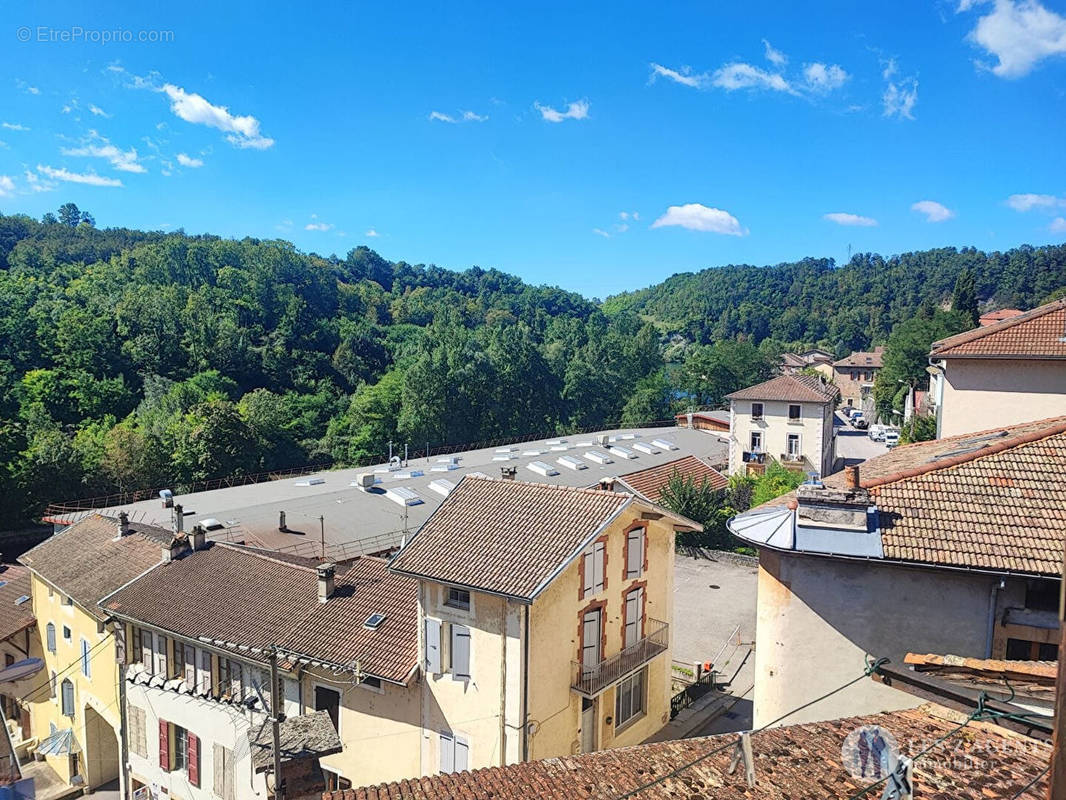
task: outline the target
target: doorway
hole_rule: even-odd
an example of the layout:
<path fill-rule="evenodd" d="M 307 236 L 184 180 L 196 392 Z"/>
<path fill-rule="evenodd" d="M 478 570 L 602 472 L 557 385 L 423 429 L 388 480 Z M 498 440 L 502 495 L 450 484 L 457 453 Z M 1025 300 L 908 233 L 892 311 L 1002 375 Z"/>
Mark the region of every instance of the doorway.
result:
<path fill-rule="evenodd" d="M 587 753 L 595 751 L 596 747 L 596 710 L 597 704 L 595 699 L 582 698 L 581 723 L 581 753 Z"/>

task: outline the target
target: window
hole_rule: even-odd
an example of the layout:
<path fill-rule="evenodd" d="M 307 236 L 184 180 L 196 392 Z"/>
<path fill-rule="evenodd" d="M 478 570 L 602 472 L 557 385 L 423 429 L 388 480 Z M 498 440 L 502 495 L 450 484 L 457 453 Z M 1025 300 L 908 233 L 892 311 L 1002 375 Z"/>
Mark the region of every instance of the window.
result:
<path fill-rule="evenodd" d="M 81 654 L 80 663 L 82 675 L 87 678 L 91 678 L 91 657 L 90 655 L 91 647 L 87 639 L 81 638 Z"/>
<path fill-rule="evenodd" d="M 63 715 L 73 718 L 75 714 L 74 685 L 69 679 L 64 679 L 61 684 L 61 711 Z"/>
<path fill-rule="evenodd" d="M 587 668 L 596 667 L 602 659 L 601 641 L 602 631 L 602 609 L 594 609 L 585 613 L 582 622 L 582 665 Z"/>
<path fill-rule="evenodd" d="M 624 647 L 628 648 L 638 643 L 643 635 L 643 616 L 644 610 L 643 606 L 644 592 L 641 586 L 625 594 L 624 617 Z"/>
<path fill-rule="evenodd" d="M 338 791 L 350 789 L 352 785 L 350 780 L 342 776 L 338 773 L 323 767 L 322 772 L 325 783 L 326 792 Z"/>
<path fill-rule="evenodd" d="M 615 721 L 616 731 L 644 713 L 645 668 L 623 680 L 616 687 L 616 706 Z"/>
<path fill-rule="evenodd" d="M 429 674 L 439 675 L 442 671 L 441 646 L 441 624 L 439 620 L 425 618 L 425 659 L 426 669 Z"/>
<path fill-rule="evenodd" d="M 801 456 L 801 442 L 799 434 L 787 434 L 787 455 L 790 460 L 799 460 Z"/>
<path fill-rule="evenodd" d="M 239 700 L 243 699 L 242 672 L 242 668 L 241 663 L 230 661 L 230 695 L 231 699 Z"/>
<path fill-rule="evenodd" d="M 1026 584 L 1025 595 L 1025 608 L 1032 610 L 1059 612 L 1059 582 L 1054 580 L 1034 579 L 1029 579 Z"/>
<path fill-rule="evenodd" d="M 232 750 L 216 743 L 213 746 L 213 791 L 214 795 L 225 800 L 234 800 L 234 760 Z M 327 780 L 327 790 L 329 788 Z"/>
<path fill-rule="evenodd" d="M 1054 644 L 1012 638 L 1008 638 L 1005 657 L 1009 660 L 1029 660 L 1054 661 L 1058 659 L 1058 647 Z"/>
<path fill-rule="evenodd" d="M 211 694 L 213 689 L 212 670 L 212 654 L 205 650 L 200 650 L 200 666 L 198 683 L 200 692 L 206 695 Z"/>
<path fill-rule="evenodd" d="M 470 646 L 471 638 L 470 629 L 464 626 L 456 625 L 451 625 L 451 670 L 454 680 L 467 680 L 471 678 L 470 657 Z"/>
<path fill-rule="evenodd" d="M 447 588 L 447 596 L 445 601 L 445 605 L 451 608 L 466 611 L 470 610 L 470 592 L 454 587 Z"/>
<path fill-rule="evenodd" d="M 788 416 L 790 421 L 796 421 L 800 420 L 801 416 L 801 406 L 797 404 L 790 404 L 788 408 Z"/>
<path fill-rule="evenodd" d="M 218 679 L 214 689 L 213 693 L 220 697 L 227 695 L 229 691 L 231 674 L 230 671 L 230 664 L 229 660 L 219 656 L 218 661 Z"/>
<path fill-rule="evenodd" d="M 583 590 L 582 597 L 602 592 L 606 586 L 605 568 L 606 558 L 606 542 L 597 541 L 585 553 L 583 557 Z"/>
<path fill-rule="evenodd" d="M 465 738 L 449 733 L 441 732 L 439 736 L 440 758 L 440 773 L 462 772 L 469 769 L 469 742 Z"/>
<path fill-rule="evenodd" d="M 143 758 L 147 758 L 147 740 L 146 717 L 144 709 L 133 705 L 127 705 L 127 720 L 129 728 L 129 749 L 135 754 Z"/>
<path fill-rule="evenodd" d="M 186 770 L 188 765 L 188 734 L 187 730 L 180 726 L 175 725 L 173 728 L 174 750 L 174 757 L 172 766 L 172 770 L 177 771 Z"/>
<path fill-rule="evenodd" d="M 334 689 L 322 686 L 315 686 L 314 691 L 315 711 L 324 710 L 328 712 L 335 729 L 340 733 L 339 719 L 340 693 Z"/>
<path fill-rule="evenodd" d="M 646 533 L 646 528 L 639 527 L 627 532 L 626 537 L 626 560 L 625 577 L 629 579 L 638 577 L 643 573 L 645 555 L 644 548 Z"/>
<path fill-rule="evenodd" d="M 48 652 L 55 654 L 57 652 L 56 639 L 56 631 L 53 623 L 49 622 L 46 627 L 46 643 Z"/>
<path fill-rule="evenodd" d="M 183 652 L 183 681 L 190 687 L 196 686 L 196 652 L 194 647 L 188 644 L 184 644 L 182 648 Z"/>
<path fill-rule="evenodd" d="M 50 677 L 50 697 L 54 699 L 56 698 L 57 680 L 57 675 L 55 671 L 52 671 Z"/>
<path fill-rule="evenodd" d="M 751 415 L 752 419 L 756 420 L 760 420 L 763 418 L 763 414 L 764 410 L 763 403 L 752 403 L 751 410 Z"/>
<path fill-rule="evenodd" d="M 752 431 L 750 434 L 750 450 L 754 453 L 762 453 L 762 431 Z"/>
<path fill-rule="evenodd" d="M 380 678 L 368 676 L 364 676 L 361 680 L 359 685 L 373 690 L 382 691 L 382 682 Z"/>
<path fill-rule="evenodd" d="M 155 659 L 154 674 L 161 676 L 165 678 L 169 677 L 168 668 L 168 642 L 167 637 L 161 634 L 155 634 Z"/>
<path fill-rule="evenodd" d="M 72 639 L 72 632 L 69 626 L 64 625 L 62 629 L 62 633 L 63 637 L 66 642 L 70 642 Z"/>
<path fill-rule="evenodd" d="M 150 631 L 140 630 L 141 650 L 141 657 L 142 663 L 146 670 L 150 672 L 154 672 L 154 662 L 153 635 Z"/>

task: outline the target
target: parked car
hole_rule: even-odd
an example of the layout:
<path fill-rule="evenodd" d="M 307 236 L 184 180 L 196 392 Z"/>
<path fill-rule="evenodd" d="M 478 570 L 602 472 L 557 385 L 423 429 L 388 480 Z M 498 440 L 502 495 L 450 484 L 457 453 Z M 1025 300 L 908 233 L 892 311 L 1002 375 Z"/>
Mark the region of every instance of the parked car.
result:
<path fill-rule="evenodd" d="M 887 447 L 891 448 L 897 446 L 899 443 L 900 432 L 896 429 L 887 429 L 884 434 L 884 441 Z"/>
<path fill-rule="evenodd" d="M 865 430 L 868 426 L 868 422 L 863 415 L 860 414 L 853 418 L 852 423 L 855 428 L 861 430 Z"/>
<path fill-rule="evenodd" d="M 868 433 L 869 438 L 874 441 L 884 441 L 884 436 L 887 426 L 881 423 L 877 423 L 869 426 Z"/>

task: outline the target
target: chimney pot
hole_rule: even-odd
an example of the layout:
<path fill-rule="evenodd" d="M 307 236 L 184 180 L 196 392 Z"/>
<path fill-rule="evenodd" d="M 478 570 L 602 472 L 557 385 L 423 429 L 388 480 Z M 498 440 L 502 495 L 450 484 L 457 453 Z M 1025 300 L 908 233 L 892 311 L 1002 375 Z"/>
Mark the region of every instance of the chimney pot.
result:
<path fill-rule="evenodd" d="M 845 466 L 845 475 L 846 487 L 850 489 L 856 489 L 860 488 L 860 471 L 858 465 Z"/>
<path fill-rule="evenodd" d="M 318 598 L 320 603 L 325 603 L 333 596 L 335 588 L 335 565 L 332 563 L 324 563 L 317 567 Z"/>
<path fill-rule="evenodd" d="M 121 537 L 128 535 L 130 531 L 128 514 L 123 511 L 118 514 L 118 535 Z"/>
<path fill-rule="evenodd" d="M 203 550 L 206 546 L 206 529 L 200 524 L 196 524 L 191 531 L 191 543 L 193 551 Z"/>
<path fill-rule="evenodd" d="M 175 535 L 183 532 L 184 528 L 184 515 L 183 506 L 180 504 L 174 504 L 173 509 L 173 518 L 174 522 L 173 526 Z"/>
<path fill-rule="evenodd" d="M 615 478 L 610 477 L 601 479 L 600 483 L 599 488 L 604 491 L 614 491 L 615 487 Z"/>

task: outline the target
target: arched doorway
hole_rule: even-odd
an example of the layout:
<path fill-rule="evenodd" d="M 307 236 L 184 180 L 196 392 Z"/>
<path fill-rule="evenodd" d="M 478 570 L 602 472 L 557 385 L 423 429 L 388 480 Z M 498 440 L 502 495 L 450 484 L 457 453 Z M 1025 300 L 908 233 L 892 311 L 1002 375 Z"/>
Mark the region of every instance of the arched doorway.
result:
<path fill-rule="evenodd" d="M 84 751 L 81 755 L 82 763 L 81 767 L 87 788 L 96 788 L 119 778 L 120 770 L 120 751 L 117 733 L 110 723 L 91 706 L 84 706 L 85 731 L 84 742 Z"/>

